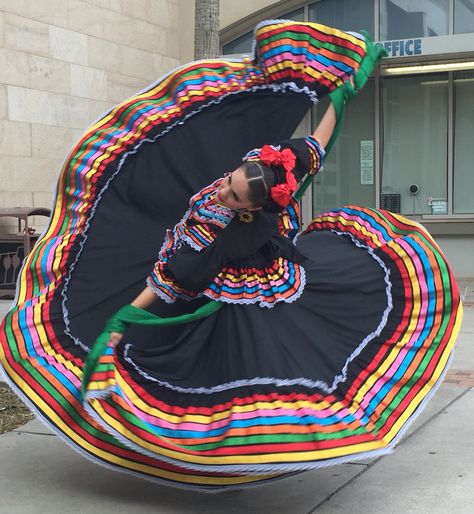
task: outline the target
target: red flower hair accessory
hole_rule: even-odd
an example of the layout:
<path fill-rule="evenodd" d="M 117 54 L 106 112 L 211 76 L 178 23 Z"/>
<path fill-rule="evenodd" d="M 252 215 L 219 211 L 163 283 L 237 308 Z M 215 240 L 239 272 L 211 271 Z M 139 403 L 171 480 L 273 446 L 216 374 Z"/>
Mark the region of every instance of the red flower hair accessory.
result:
<path fill-rule="evenodd" d="M 280 183 L 270 189 L 270 198 L 281 207 L 287 207 L 291 200 L 293 194 L 297 188 L 297 182 L 293 172 L 293 170 L 296 164 L 296 157 L 292 150 L 288 148 L 281 151 L 275 149 L 269 145 L 265 145 L 261 148 L 260 155 L 260 159 L 263 164 L 267 166 L 282 166 L 285 170 L 285 182 Z"/>
<path fill-rule="evenodd" d="M 275 186 L 270 189 L 270 196 L 274 202 L 283 207 L 287 207 L 291 200 L 293 191 L 289 187 L 287 183 L 282 183 L 284 184 L 279 184 Z"/>
<path fill-rule="evenodd" d="M 273 165 L 274 166 L 281 166 L 288 172 L 292 172 L 296 164 L 296 157 L 292 150 L 288 148 L 281 151 L 275 149 L 269 145 L 263 145 L 260 151 L 260 159 L 263 164 L 269 167 Z"/>

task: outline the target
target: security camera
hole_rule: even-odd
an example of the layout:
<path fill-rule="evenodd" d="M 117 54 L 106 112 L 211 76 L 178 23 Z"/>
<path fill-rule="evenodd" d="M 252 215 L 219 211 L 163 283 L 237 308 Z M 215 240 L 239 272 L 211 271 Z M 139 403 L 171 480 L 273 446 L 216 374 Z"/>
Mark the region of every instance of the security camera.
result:
<path fill-rule="evenodd" d="M 417 195 L 419 192 L 419 186 L 416 184 L 411 184 L 409 188 L 409 190 L 410 194 L 415 195 Z"/>

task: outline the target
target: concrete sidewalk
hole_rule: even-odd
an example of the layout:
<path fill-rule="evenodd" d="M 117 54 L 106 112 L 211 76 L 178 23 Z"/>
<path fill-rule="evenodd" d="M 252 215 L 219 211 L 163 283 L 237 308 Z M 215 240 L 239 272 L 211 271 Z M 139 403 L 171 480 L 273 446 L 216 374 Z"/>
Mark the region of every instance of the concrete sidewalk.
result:
<path fill-rule="evenodd" d="M 239 491 L 210 494 L 172 489 L 99 467 L 78 455 L 41 424 L 37 419 L 15 431 L 0 436 L 0 513 L 36 514 L 46 512 L 50 514 L 123 514 L 127 513 L 182 514 L 224 514 L 245 512 L 249 514 L 331 514 L 335 513 L 366 514 L 474 514 L 474 280 L 460 281 L 460 289 L 465 301 L 465 315 L 452 366 L 439 390 L 409 431 L 393 454 L 373 461 L 341 465 L 306 473 L 268 485 Z M 0 309 L 8 307 L 8 302 L 0 302 Z"/>

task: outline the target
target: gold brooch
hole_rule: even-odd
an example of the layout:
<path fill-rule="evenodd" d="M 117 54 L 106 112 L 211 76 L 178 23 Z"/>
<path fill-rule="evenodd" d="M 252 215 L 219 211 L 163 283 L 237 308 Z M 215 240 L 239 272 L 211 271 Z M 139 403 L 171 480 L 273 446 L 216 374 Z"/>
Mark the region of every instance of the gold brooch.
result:
<path fill-rule="evenodd" d="M 254 218 L 254 216 L 251 212 L 247 211 L 243 211 L 245 212 L 239 212 L 238 214 L 240 222 L 249 223 L 253 222 Z"/>

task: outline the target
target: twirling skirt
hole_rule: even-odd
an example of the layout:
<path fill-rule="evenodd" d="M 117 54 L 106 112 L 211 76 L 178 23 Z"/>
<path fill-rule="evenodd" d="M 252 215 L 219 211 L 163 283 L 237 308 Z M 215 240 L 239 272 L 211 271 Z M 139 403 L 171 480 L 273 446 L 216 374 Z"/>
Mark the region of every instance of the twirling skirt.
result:
<path fill-rule="evenodd" d="M 463 313 L 452 272 L 437 245 L 421 226 L 396 214 L 351 206 L 321 214 L 298 239 L 297 246 L 307 257 L 305 291 L 296 302 L 270 308 L 227 304 L 207 318 L 177 327 L 129 327 L 123 342 L 115 351 L 109 346 L 101 356 L 83 398 L 81 387 L 85 358 L 108 317 L 138 294 L 158 253 L 165 229 L 176 224 L 192 193 L 236 166 L 249 149 L 289 137 L 313 100 L 339 86 L 359 66 L 366 49 L 364 37 L 313 24 L 266 22 L 257 29 L 257 61 L 202 61 L 181 68 L 100 118 L 72 151 L 60 175 L 51 223 L 22 267 L 15 303 L 1 326 L 0 360 L 7 380 L 32 409 L 76 449 L 101 464 L 176 485 L 212 488 L 254 483 L 339 462 L 374 456 L 390 451 L 442 380 Z M 168 305 L 159 302 L 152 308 L 163 317 L 193 311 L 206 300 Z"/>

